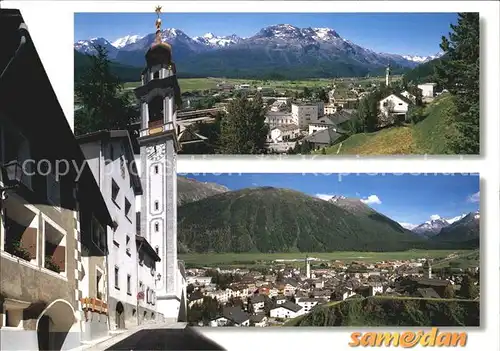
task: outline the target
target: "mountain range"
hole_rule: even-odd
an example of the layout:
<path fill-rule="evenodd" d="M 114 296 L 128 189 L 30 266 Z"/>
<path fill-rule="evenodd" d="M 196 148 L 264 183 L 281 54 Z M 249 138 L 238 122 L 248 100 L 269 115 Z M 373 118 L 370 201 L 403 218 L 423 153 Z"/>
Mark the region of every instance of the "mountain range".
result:
<path fill-rule="evenodd" d="M 462 249 L 477 248 L 479 244 L 479 212 L 460 216 L 433 235 L 425 235 L 405 228 L 397 222 L 373 209 L 359 199 L 336 196 L 325 200 L 292 190 L 269 187 L 248 188 L 234 191 L 212 184 L 183 179 L 184 186 L 178 187 L 179 196 L 184 197 L 178 208 L 178 238 L 183 252 L 292 252 L 359 251 L 397 251 L 415 248 L 426 249 Z M 185 196 L 181 195 L 183 188 L 187 190 Z"/>
<path fill-rule="evenodd" d="M 217 36 L 212 33 L 191 37 L 179 29 L 169 28 L 162 31 L 162 40 L 171 44 L 178 71 L 182 74 L 190 74 L 194 76 L 224 76 L 231 77 L 279 75 L 291 78 L 312 78 L 338 76 L 363 76 L 367 74 L 382 74 L 386 66 L 390 64 L 394 73 L 401 73 L 439 56 L 439 54 L 427 57 L 374 52 L 343 38 L 332 28 L 301 28 L 288 24 L 279 24 L 263 28 L 251 37 L 243 38 L 234 34 L 229 36 Z M 151 33 L 145 36 L 129 35 L 111 42 L 102 37 L 79 41 L 74 44 L 75 51 L 84 54 L 95 54 L 94 45 L 100 45 L 107 49 L 109 58 L 123 65 L 141 67 L 145 66 L 144 54 L 154 41 L 155 34 Z"/>

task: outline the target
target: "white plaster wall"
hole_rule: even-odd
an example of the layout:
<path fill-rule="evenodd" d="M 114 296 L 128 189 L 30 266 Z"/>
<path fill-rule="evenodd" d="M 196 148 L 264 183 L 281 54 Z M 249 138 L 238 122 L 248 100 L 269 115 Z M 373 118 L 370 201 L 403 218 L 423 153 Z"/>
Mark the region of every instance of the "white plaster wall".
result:
<path fill-rule="evenodd" d="M 434 95 L 434 87 L 431 85 L 421 84 L 423 85 L 418 85 L 418 88 L 422 90 L 422 96 L 425 97 L 433 97 Z"/>
<path fill-rule="evenodd" d="M 136 305 L 137 289 L 137 275 L 136 270 L 137 254 L 135 238 L 136 228 L 136 201 L 134 191 L 131 185 L 130 175 L 127 170 L 127 161 L 124 154 L 125 146 L 122 139 L 112 139 L 108 142 L 97 141 L 81 145 L 82 150 L 98 184 L 111 216 L 119 225 L 115 232 L 108 226 L 108 247 L 109 251 L 108 262 L 107 283 L 109 296 L 121 302 Z M 116 203 L 112 201 L 112 193 L 111 186 L 113 178 L 120 189 Z M 119 266 L 119 290 L 115 288 L 115 266 Z M 128 218 L 125 214 L 125 197 L 131 205 Z M 131 287 L 130 294 L 127 293 L 127 274 L 131 274 Z M 122 174 L 120 156 L 123 156 L 123 163 L 125 170 L 123 177 Z M 110 148 L 111 144 L 113 148 L 114 159 L 112 162 Z M 81 285 L 88 287 L 88 282 Z M 130 237 L 127 245 L 127 235 Z M 129 248 L 130 256 L 126 253 Z"/>
<path fill-rule="evenodd" d="M 393 112 L 396 113 L 406 113 L 408 110 L 408 104 L 396 96 L 395 95 L 391 95 L 380 101 L 379 105 L 380 111 L 387 115 L 388 111 L 388 107 L 385 107 L 384 104 L 386 102 L 390 103 L 391 101 L 393 105 Z"/>
<path fill-rule="evenodd" d="M 299 315 L 299 314 L 282 307 L 277 307 L 279 308 L 272 309 L 270 312 L 270 316 L 274 318 L 294 318 Z"/>
<path fill-rule="evenodd" d="M 100 156 L 101 144 L 100 140 L 95 142 L 92 142 L 80 145 L 89 166 L 94 176 L 98 185 L 100 185 Z"/>
<path fill-rule="evenodd" d="M 303 128 L 307 127 L 311 123 L 315 123 L 318 119 L 318 105 L 300 105 L 292 104 L 292 116 L 295 124 L 299 125 L 299 128 Z"/>
<path fill-rule="evenodd" d="M 108 278 L 109 296 L 114 298 L 119 301 L 135 305 L 137 301 L 137 253 L 135 237 L 136 229 L 136 219 L 135 196 L 134 190 L 131 185 L 130 175 L 127 169 L 127 161 L 124 154 L 125 147 L 123 139 L 112 139 L 110 142 L 103 145 L 101 162 L 103 183 L 101 187 L 101 191 L 105 200 L 112 218 L 118 223 L 118 228 L 114 231 L 108 228 L 108 246 L 109 250 L 108 263 Z M 112 179 L 116 182 L 120 190 L 115 203 L 112 199 Z M 119 290 L 115 288 L 115 276 L 114 267 L 119 266 Z M 127 217 L 125 213 L 125 198 L 129 201 L 132 206 Z M 130 294 L 127 293 L 127 275 L 131 275 L 131 287 Z M 110 146 L 113 145 L 114 160 L 110 161 Z M 124 171 L 122 175 L 121 160 L 122 156 Z M 126 253 L 128 248 L 130 255 Z M 127 235 L 129 240 L 127 245 Z M 106 160 L 109 160 L 106 165 Z"/>

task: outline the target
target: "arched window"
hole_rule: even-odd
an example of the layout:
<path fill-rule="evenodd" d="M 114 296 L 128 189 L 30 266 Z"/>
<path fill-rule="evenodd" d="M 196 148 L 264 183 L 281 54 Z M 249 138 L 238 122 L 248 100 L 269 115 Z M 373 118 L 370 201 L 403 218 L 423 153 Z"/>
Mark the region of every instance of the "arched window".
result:
<path fill-rule="evenodd" d="M 154 207 L 155 211 L 158 211 L 159 209 L 159 202 L 157 201 L 154 202 Z"/>
<path fill-rule="evenodd" d="M 159 224 L 157 221 L 154 226 L 155 228 L 155 232 L 159 232 Z"/>
<path fill-rule="evenodd" d="M 164 119 L 163 118 L 163 106 L 164 98 L 160 96 L 156 96 L 150 101 L 148 105 L 149 109 L 149 121 L 152 122 L 156 121 Z"/>

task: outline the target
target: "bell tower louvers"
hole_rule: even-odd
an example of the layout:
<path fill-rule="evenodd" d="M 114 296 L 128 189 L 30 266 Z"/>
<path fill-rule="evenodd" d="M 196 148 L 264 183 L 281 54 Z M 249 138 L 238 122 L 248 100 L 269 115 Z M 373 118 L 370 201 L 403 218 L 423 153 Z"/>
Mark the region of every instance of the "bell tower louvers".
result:
<path fill-rule="evenodd" d="M 141 203 L 141 232 L 156 250 L 161 260 L 153 274 L 156 280 L 156 305 L 158 313 L 162 314 L 167 321 L 177 321 L 181 304 L 184 297 L 177 256 L 177 193 L 176 156 L 179 146 L 177 137 L 176 114 L 177 107 L 181 105 L 181 96 L 176 74 L 175 64 L 172 60 L 172 47 L 161 40 L 161 19 L 159 18 L 160 8 L 157 8 L 158 17 L 156 21 L 156 40 L 146 54 L 146 61 L 147 65 L 142 74 L 142 85 L 135 89 L 135 95 L 139 99 L 141 108 L 141 127 L 138 140 L 140 147 L 141 178 L 143 183 L 144 194 Z"/>

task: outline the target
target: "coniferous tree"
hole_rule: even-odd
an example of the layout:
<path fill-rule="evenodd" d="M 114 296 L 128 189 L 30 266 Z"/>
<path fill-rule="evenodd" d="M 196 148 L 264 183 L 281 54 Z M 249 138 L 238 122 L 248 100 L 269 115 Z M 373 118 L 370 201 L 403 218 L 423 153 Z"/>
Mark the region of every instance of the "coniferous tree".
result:
<path fill-rule="evenodd" d="M 441 49 L 446 53 L 446 60 L 441 60 L 440 64 L 436 66 L 436 76 L 438 84 L 450 91 L 456 104 L 457 113 L 451 118 L 456 132 L 447 137 L 450 152 L 458 154 L 478 154 L 480 150 L 479 109 L 479 63 L 480 39 L 479 13 L 458 13 L 458 24 L 450 26 L 452 30 L 448 38 L 442 37 Z"/>
<path fill-rule="evenodd" d="M 446 286 L 443 293 L 443 297 L 449 299 L 451 299 L 455 297 L 453 286 L 450 284 Z"/>
<path fill-rule="evenodd" d="M 478 291 L 477 287 L 474 283 L 474 281 L 472 277 L 468 274 L 465 274 L 463 278 L 459 292 L 461 296 L 467 299 L 474 299 L 478 297 Z"/>
<path fill-rule="evenodd" d="M 220 130 L 219 143 L 217 151 L 223 154 L 258 154 L 263 152 L 264 147 L 268 132 L 268 127 L 265 122 L 265 111 L 263 104 L 262 98 L 258 93 L 251 101 L 244 96 L 239 96 L 228 104 L 227 113 L 220 122 Z"/>
<path fill-rule="evenodd" d="M 137 112 L 130 103 L 128 95 L 123 93 L 123 86 L 119 78 L 111 72 L 110 62 L 106 49 L 101 46 L 95 46 L 96 54 L 89 57 L 91 64 L 87 71 L 82 74 L 81 78 L 75 85 L 75 94 L 82 107 L 75 112 L 75 133 L 76 135 L 107 129 L 126 129 L 131 122 L 137 117 Z"/>

